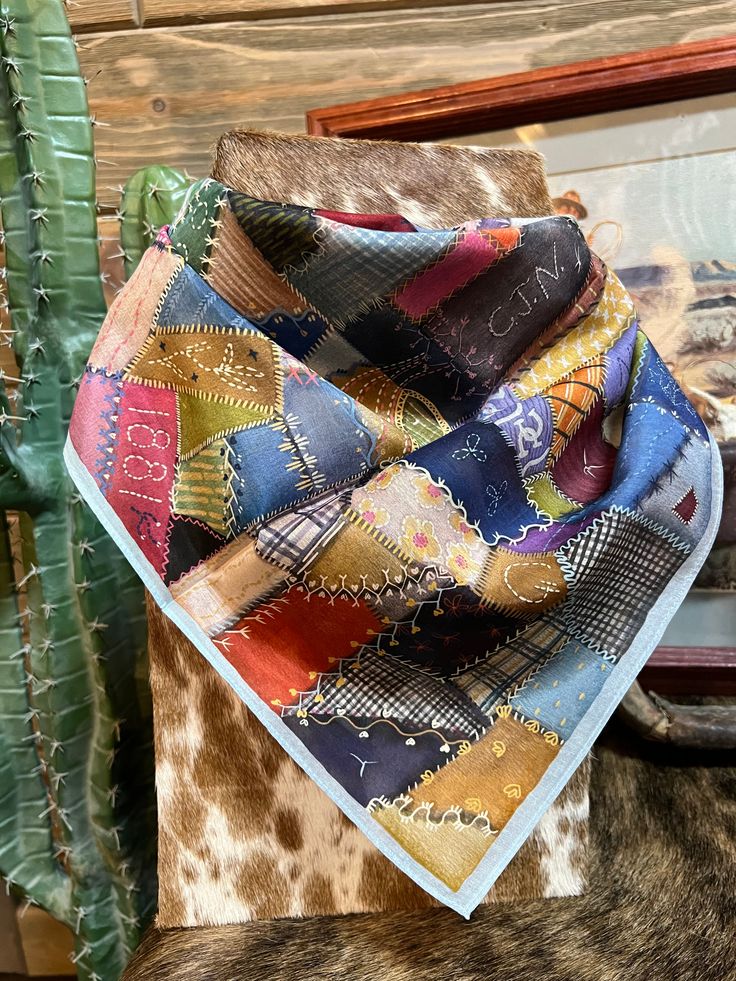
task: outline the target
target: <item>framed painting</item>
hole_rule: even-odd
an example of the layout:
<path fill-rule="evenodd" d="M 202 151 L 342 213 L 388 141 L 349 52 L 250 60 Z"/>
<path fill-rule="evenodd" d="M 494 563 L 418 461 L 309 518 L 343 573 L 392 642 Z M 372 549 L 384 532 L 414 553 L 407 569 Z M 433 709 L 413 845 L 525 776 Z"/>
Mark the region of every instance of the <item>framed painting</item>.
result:
<path fill-rule="evenodd" d="M 446 142 L 491 146 L 530 146 L 544 154 L 555 211 L 575 217 L 593 250 L 614 268 L 637 302 L 648 335 L 720 443 L 725 467 L 726 499 L 718 541 L 687 600 L 676 615 L 644 672 L 643 681 L 661 691 L 736 692 L 736 193 L 736 36 L 668 47 L 315 110 L 307 114 L 307 131 L 319 135 Z"/>

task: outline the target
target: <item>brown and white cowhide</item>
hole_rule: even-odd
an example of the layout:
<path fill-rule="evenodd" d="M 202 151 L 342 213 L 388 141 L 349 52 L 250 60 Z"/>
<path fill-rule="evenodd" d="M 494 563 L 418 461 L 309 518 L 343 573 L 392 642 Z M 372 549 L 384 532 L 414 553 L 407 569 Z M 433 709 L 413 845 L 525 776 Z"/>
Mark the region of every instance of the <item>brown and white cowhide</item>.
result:
<path fill-rule="evenodd" d="M 447 908 L 247 924 L 226 927 L 148 932 L 124 975 L 123 981 L 297 981 L 310 978 L 326 981 L 736 981 L 736 772 L 732 758 L 710 756 L 649 744 L 612 724 L 595 750 L 591 787 L 590 879 L 585 896 L 480 907 L 467 923 Z"/>
<path fill-rule="evenodd" d="M 153 604 L 149 603 L 151 681 L 153 694 L 159 826 L 159 927 L 233 924 L 247 920 L 431 907 L 437 904 L 385 859 L 293 762 L 191 644 Z M 455 224 L 469 217 L 486 214 L 534 216 L 552 211 L 539 155 L 527 151 L 358 141 L 238 131 L 223 136 L 216 147 L 213 175 L 222 182 L 264 199 L 288 200 L 340 210 L 398 212 L 425 226 Z M 488 896 L 488 902 L 580 894 L 585 888 L 589 780 L 587 763 L 578 772 Z"/>
<path fill-rule="evenodd" d="M 248 130 L 233 130 L 223 135 L 215 145 L 212 176 L 222 182 L 261 199 L 293 202 L 312 207 L 360 213 L 399 213 L 411 221 L 426 227 L 444 227 L 482 216 L 535 217 L 554 212 L 546 181 L 543 156 L 529 149 L 479 147 L 330 138 Z"/>

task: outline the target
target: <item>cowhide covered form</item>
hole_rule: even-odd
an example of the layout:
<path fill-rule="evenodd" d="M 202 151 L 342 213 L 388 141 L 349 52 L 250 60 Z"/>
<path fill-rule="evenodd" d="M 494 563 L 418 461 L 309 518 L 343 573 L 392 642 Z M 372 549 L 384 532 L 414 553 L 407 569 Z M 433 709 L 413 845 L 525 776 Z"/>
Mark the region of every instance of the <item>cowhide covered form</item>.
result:
<path fill-rule="evenodd" d="M 432 907 L 437 903 L 383 857 L 286 754 L 179 630 L 149 601 L 151 679 L 154 703 L 159 829 L 159 926 L 163 928 L 228 924 L 251 920 Z M 479 214 L 530 217 L 552 212 L 540 156 L 529 151 L 357 141 L 238 131 L 224 135 L 215 147 L 214 178 L 257 197 L 356 212 L 397 212 L 424 226 L 447 226 Z M 586 878 L 589 767 L 584 763 L 487 897 L 488 902 L 582 894 Z"/>

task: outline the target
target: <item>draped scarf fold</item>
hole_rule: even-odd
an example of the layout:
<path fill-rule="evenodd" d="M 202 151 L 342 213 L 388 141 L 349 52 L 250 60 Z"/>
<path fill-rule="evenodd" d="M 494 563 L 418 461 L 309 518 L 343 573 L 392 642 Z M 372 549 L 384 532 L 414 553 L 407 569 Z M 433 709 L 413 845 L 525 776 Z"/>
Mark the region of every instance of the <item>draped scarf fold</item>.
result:
<path fill-rule="evenodd" d="M 638 324 L 634 303 L 616 276 L 591 252 L 574 220 L 560 216 L 531 220 L 476 219 L 448 229 L 423 229 L 396 215 L 354 215 L 258 200 L 207 179 L 194 185 L 179 216 L 157 239 L 109 310 L 79 388 L 64 458 L 78 488 L 161 606 L 295 760 L 389 858 L 438 900 L 468 916 L 564 785 L 653 649 L 707 554 L 719 519 L 721 474 L 716 445 Z"/>

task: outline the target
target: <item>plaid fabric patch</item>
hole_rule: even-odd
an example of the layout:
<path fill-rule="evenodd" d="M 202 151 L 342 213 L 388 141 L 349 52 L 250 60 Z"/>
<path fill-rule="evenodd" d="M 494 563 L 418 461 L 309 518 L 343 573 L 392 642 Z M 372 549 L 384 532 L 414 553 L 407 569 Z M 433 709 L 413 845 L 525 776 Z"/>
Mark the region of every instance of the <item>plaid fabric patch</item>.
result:
<path fill-rule="evenodd" d="M 332 492 L 317 499 L 312 499 L 297 506 L 286 514 L 277 517 L 260 528 L 256 540 L 256 551 L 265 559 L 283 568 L 297 571 L 309 562 L 318 543 L 324 544 L 327 536 L 331 537 L 340 527 L 340 519 L 349 501 L 351 490 L 338 493 Z"/>
<path fill-rule="evenodd" d="M 386 718 L 408 721 L 415 725 L 462 733 L 467 737 L 480 735 L 487 726 L 487 720 L 472 702 L 450 684 L 429 675 L 388 655 L 381 656 L 369 650 L 356 662 L 346 667 L 340 676 L 328 676 L 315 692 L 290 710 L 305 709 L 316 715 L 345 715 L 364 718 Z"/>
<path fill-rule="evenodd" d="M 289 283 L 306 297 L 330 321 L 344 324 L 369 307 L 371 302 L 384 297 L 414 274 L 442 256 L 457 238 L 455 231 L 433 231 L 408 234 L 398 233 L 392 236 L 392 247 L 388 251 L 385 245 L 387 233 L 363 228 L 343 226 L 331 222 L 324 225 L 321 251 L 310 258 L 303 268 L 287 273 Z"/>
<path fill-rule="evenodd" d="M 559 650 L 569 639 L 569 633 L 563 623 L 553 617 L 544 617 L 517 635 L 513 640 L 490 653 L 485 660 L 454 678 L 454 683 L 487 715 L 492 715 L 495 707 L 503 700 L 508 689 L 517 684 L 532 670 L 548 657 Z"/>
<path fill-rule="evenodd" d="M 249 238 L 257 247 L 266 260 L 276 271 L 281 272 L 285 267 L 298 265 L 319 249 L 315 234 L 321 223 L 309 210 L 255 199 L 246 194 L 230 190 L 228 194 L 232 211 Z"/>
<path fill-rule="evenodd" d="M 612 509 L 602 515 L 591 525 L 556 553 L 570 589 L 562 614 L 571 634 L 586 643 L 597 653 L 617 658 L 628 649 L 662 587 L 675 573 L 690 552 L 688 546 L 673 535 L 646 519 L 620 509 Z"/>

